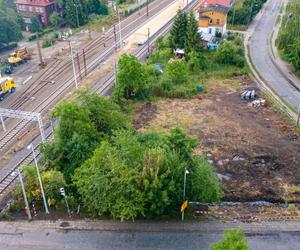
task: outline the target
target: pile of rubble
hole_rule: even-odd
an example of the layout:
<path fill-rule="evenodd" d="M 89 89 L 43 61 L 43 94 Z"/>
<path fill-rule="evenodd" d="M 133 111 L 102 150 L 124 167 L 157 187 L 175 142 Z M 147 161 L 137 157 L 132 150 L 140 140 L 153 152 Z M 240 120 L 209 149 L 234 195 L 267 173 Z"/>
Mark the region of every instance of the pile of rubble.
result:
<path fill-rule="evenodd" d="M 266 102 L 267 101 L 261 98 L 258 98 L 256 91 L 257 90 L 245 90 L 241 95 L 241 99 L 244 100 L 250 101 L 250 105 L 255 108 L 258 108 L 265 105 Z"/>

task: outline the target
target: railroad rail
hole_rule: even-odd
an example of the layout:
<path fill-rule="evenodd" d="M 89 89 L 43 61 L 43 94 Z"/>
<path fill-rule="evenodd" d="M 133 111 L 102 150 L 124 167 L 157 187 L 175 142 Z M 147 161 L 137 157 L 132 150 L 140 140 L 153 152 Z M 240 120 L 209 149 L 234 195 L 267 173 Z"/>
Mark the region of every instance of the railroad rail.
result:
<path fill-rule="evenodd" d="M 17 164 L 5 174 L 0 181 L 0 197 L 6 194 L 6 191 L 8 191 L 10 186 L 16 182 L 18 178 L 17 171 L 16 173 L 17 168 L 21 168 L 32 163 L 34 159 L 33 158 L 31 152 L 28 152 Z M 104 95 L 111 89 L 113 84 L 115 80 L 115 76 L 114 72 L 110 72 L 91 89 L 92 92 Z M 158 37 L 166 35 L 169 31 L 173 23 L 173 19 L 172 19 L 162 27 L 154 34 L 149 38 L 149 44 L 152 46 Z M 138 49 L 134 54 L 134 55 L 140 59 L 146 57 L 148 49 L 148 44 L 145 44 Z M 40 157 L 41 154 L 39 148 L 39 144 L 33 146 L 36 154 L 36 157 Z M 46 139 L 50 141 L 53 136 L 52 129 L 50 132 L 46 134 Z M 189 6 L 190 9 L 195 5 L 195 1 L 192 1 Z"/>
<path fill-rule="evenodd" d="M 72 72 L 72 70 L 67 70 L 68 67 L 71 67 L 71 59 L 67 59 L 64 65 L 53 65 L 54 72 L 46 71 L 49 75 L 42 74 L 42 76 L 39 76 L 37 82 L 36 80 L 31 88 L 27 89 L 26 93 L 9 108 L 12 109 L 18 109 L 46 86 L 48 83 L 40 84 L 40 81 L 45 80 L 50 76 L 52 81 L 59 83 L 54 85 L 58 85 L 46 100 L 43 100 L 41 104 L 30 110 L 30 112 L 37 112 L 41 113 L 48 110 L 50 105 L 60 96 L 74 84 L 73 74 L 66 75 L 65 71 Z M 115 48 L 113 33 L 113 27 L 106 32 L 106 35 L 92 41 L 87 47 L 87 51 L 95 46 L 99 48 L 98 43 L 105 41 L 106 43 L 111 42 L 111 46 L 105 48 L 101 46 L 101 51 L 105 49 L 104 53 L 98 54 L 93 51 L 94 57 L 91 57 L 87 65 L 87 73 L 91 72 L 96 68 L 112 54 Z M 15 138 L 23 132 L 25 128 L 29 127 L 30 122 L 24 121 L 20 121 L 13 125 L 10 130 L 3 135 L 0 139 L 0 152 L 5 150 L 13 141 Z M 129 30 L 124 37 L 124 39 L 128 38 L 132 33 L 142 25 L 141 19 L 142 20 L 147 17 L 144 9 L 145 13 L 138 15 L 138 18 L 131 16 L 122 21 L 127 23 L 122 27 L 122 31 Z M 167 1 L 162 1 L 158 4 L 154 5 L 150 5 L 149 12 L 149 17 L 153 16 L 163 9 L 174 3 L 175 0 L 171 1 L 165 0 Z M 122 42 L 117 40 L 117 45 Z M 79 74 L 77 73 L 76 77 L 78 78 Z M 30 96 L 26 95 L 30 92 Z M 59 84 L 62 81 L 64 83 Z"/>

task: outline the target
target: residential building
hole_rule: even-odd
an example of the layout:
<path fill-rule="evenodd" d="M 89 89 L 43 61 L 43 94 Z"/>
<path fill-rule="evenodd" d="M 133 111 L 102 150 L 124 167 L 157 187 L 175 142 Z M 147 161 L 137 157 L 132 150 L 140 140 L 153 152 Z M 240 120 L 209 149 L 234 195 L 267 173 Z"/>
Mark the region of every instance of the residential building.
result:
<path fill-rule="evenodd" d="M 51 13 L 55 10 L 56 6 L 54 0 L 16 0 L 16 4 L 18 12 L 23 16 L 26 26 L 30 25 L 31 21 L 31 17 L 36 16 L 38 17 L 43 26 L 47 27 L 50 23 L 49 16 L 50 18 Z"/>
<path fill-rule="evenodd" d="M 232 2 L 231 0 L 205 0 L 200 3 L 200 4 L 196 6 L 194 10 L 196 11 L 196 16 L 198 20 L 199 27 L 199 31 L 206 34 L 212 34 L 214 37 L 219 31 L 223 36 L 227 31 L 227 15 L 230 8 L 230 6 Z"/>

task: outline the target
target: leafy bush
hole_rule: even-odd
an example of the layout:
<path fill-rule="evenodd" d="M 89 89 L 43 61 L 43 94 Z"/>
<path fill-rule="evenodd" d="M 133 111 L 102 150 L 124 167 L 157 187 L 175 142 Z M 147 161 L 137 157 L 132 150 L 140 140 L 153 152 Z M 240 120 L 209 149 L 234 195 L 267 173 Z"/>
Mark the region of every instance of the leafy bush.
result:
<path fill-rule="evenodd" d="M 113 97 L 115 100 L 128 99 L 145 99 L 149 95 L 147 90 L 148 78 L 146 67 L 141 63 L 139 61 L 134 55 L 123 54 L 119 60 L 117 76 L 117 83 L 114 88 L 113 93 Z"/>
<path fill-rule="evenodd" d="M 93 151 L 100 143 L 103 138 L 110 135 L 114 129 L 125 128 L 129 126 L 126 117 L 120 111 L 120 107 L 109 99 L 101 97 L 96 94 L 90 95 L 84 92 L 79 95 L 79 102 L 74 101 L 70 102 L 64 102 L 57 107 L 52 115 L 60 121 L 54 133 L 54 139 L 41 148 L 44 160 L 50 168 L 53 168 L 63 172 L 67 182 L 71 184 L 71 178 L 76 168 L 80 166 L 83 162 L 91 156 Z"/>
<path fill-rule="evenodd" d="M 217 243 L 213 244 L 210 248 L 212 250 L 250 250 L 250 248 L 246 239 L 244 235 L 243 234 L 243 230 L 241 229 L 233 229 L 231 230 L 226 230 L 224 233 L 224 239 Z"/>
<path fill-rule="evenodd" d="M 47 38 L 45 38 L 42 42 L 42 48 L 46 48 L 51 46 L 54 45 L 55 41 L 51 40 Z"/>
<path fill-rule="evenodd" d="M 32 41 L 37 39 L 37 35 L 36 34 L 32 34 L 34 35 L 29 36 L 28 41 Z"/>
<path fill-rule="evenodd" d="M 223 41 L 219 46 L 215 55 L 215 58 L 216 62 L 223 64 L 229 64 L 237 66 L 242 68 L 243 66 L 244 68 L 245 62 L 244 57 L 240 54 L 244 54 L 243 49 L 241 46 L 235 46 L 234 42 L 230 41 Z"/>
<path fill-rule="evenodd" d="M 176 59 L 172 59 L 166 66 L 166 74 L 168 78 L 172 81 L 172 83 L 177 85 L 180 84 L 187 84 L 188 82 L 188 75 L 186 62 L 183 60 Z"/>
<path fill-rule="evenodd" d="M 128 130 L 117 131 L 111 141 L 103 141 L 98 149 L 96 149 L 92 157 L 76 170 L 74 180 L 83 204 L 89 211 L 98 215 L 107 215 L 123 220 L 134 219 L 140 217 L 152 218 L 160 215 L 177 213 L 182 200 L 183 184 L 183 174 L 186 166 L 190 171 L 188 184 L 190 192 L 187 194 L 190 199 L 201 197 L 203 201 L 214 201 L 219 200 L 222 194 L 219 181 L 209 164 L 202 158 L 194 157 L 192 153 L 193 149 L 196 145 L 195 141 L 188 138 L 182 130 L 178 129 L 173 129 L 169 135 L 163 135 L 155 133 L 149 133 L 141 134 Z M 191 181 L 197 180 L 196 185 Z M 197 193 L 197 197 L 192 195 Z"/>

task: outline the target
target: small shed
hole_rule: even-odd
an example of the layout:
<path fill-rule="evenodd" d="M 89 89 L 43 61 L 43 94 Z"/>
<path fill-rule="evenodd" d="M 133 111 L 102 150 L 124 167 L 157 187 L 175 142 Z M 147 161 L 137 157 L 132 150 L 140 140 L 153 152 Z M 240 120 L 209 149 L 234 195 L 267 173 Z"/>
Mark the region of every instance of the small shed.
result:
<path fill-rule="evenodd" d="M 180 59 L 184 59 L 185 58 L 185 54 L 184 49 L 180 49 L 178 47 L 175 51 L 174 49 L 174 54 L 176 57 Z"/>

